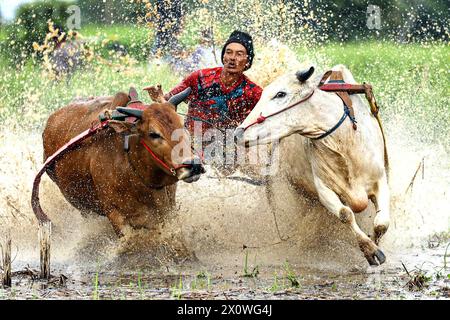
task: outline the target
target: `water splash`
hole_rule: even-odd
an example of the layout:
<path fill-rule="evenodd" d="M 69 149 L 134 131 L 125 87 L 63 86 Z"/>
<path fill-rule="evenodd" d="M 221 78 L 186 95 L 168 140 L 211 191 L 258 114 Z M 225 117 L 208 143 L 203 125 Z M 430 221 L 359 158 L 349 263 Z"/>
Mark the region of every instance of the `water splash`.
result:
<path fill-rule="evenodd" d="M 343 60 L 347 61 L 357 80 L 372 82 L 378 100 L 382 105 L 381 115 L 385 123 L 391 161 L 392 224 L 382 243 L 388 255 L 412 247 L 422 246 L 427 237 L 436 232 L 449 232 L 449 214 L 448 201 L 450 174 L 448 147 L 448 86 L 440 87 L 448 76 L 448 70 L 444 68 L 445 52 L 440 44 L 425 44 L 412 48 L 380 42 L 370 42 L 349 50 L 342 50 L 343 43 L 321 47 L 326 38 L 309 28 L 312 22 L 326 24 L 326 20 L 318 20 L 312 11 L 300 12 L 291 11 L 282 1 L 268 3 L 257 1 L 236 6 L 236 1 L 229 1 L 219 8 L 219 3 L 206 1 L 206 5 L 190 15 L 181 37 L 192 39 L 191 33 L 213 24 L 216 43 L 223 43 L 233 28 L 255 30 L 257 58 L 247 76 L 264 86 L 281 74 L 313 64 L 324 70 Z M 162 230 L 165 249 L 139 231 L 118 241 L 106 217 L 84 217 L 67 203 L 53 182 L 46 178 L 42 180 L 41 195 L 42 205 L 54 223 L 53 258 L 60 263 L 95 263 L 99 260 L 112 261 L 133 251 L 150 248 L 144 255 L 135 255 L 135 260 L 147 261 L 159 250 L 174 254 L 178 248 L 171 249 L 170 243 L 185 239 L 187 248 L 194 252 L 203 263 L 230 265 L 241 264 L 244 246 L 251 251 L 251 258 L 259 263 L 282 264 L 286 259 L 302 265 L 328 269 L 362 267 L 367 265 L 355 243 L 341 225 L 335 221 L 317 204 L 295 198 L 287 185 L 280 191 L 277 229 L 265 195 L 264 188 L 229 180 L 215 180 L 202 177 L 200 181 L 191 185 L 180 183 L 177 200 L 179 208 Z M 107 95 L 126 89 L 131 84 L 141 87 L 160 82 L 166 91 L 181 79 L 173 75 L 166 64 L 152 60 L 149 65 L 133 65 L 125 70 L 114 65 L 90 60 L 86 70 L 76 74 L 67 82 L 53 82 L 52 77 L 42 77 L 45 65 L 25 66 L 3 73 L 0 83 L 4 97 L 0 101 L 1 126 L 0 141 L 1 168 L 0 213 L 0 232 L 10 228 L 18 251 L 17 260 L 34 263 L 38 261 L 37 227 L 30 205 L 32 181 L 42 162 L 42 143 L 40 133 L 50 113 L 76 96 Z M 407 191 L 417 167 L 424 158 L 425 170 L 416 177 L 411 188 Z M 305 22 L 300 29 L 293 22 L 300 14 Z M 370 220 L 370 213 L 364 212 L 357 218 L 362 222 Z"/>

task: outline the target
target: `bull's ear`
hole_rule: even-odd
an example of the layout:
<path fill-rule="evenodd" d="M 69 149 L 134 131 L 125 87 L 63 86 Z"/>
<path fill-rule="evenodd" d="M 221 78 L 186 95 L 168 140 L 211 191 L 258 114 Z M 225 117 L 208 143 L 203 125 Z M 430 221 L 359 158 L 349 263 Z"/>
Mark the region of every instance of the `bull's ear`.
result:
<path fill-rule="evenodd" d="M 304 82 L 308 80 L 314 72 L 315 69 L 312 65 L 309 69 L 301 70 L 296 73 L 296 75 L 297 79 L 301 82 Z"/>
<path fill-rule="evenodd" d="M 110 120 L 108 124 L 109 126 L 115 130 L 115 132 L 120 133 L 134 133 L 136 130 L 135 124 L 124 121 Z"/>
<path fill-rule="evenodd" d="M 142 119 L 143 110 L 136 109 L 132 108 L 121 107 L 117 107 L 116 110 L 120 112 L 129 116 L 131 116 L 135 117 L 139 119 Z"/>

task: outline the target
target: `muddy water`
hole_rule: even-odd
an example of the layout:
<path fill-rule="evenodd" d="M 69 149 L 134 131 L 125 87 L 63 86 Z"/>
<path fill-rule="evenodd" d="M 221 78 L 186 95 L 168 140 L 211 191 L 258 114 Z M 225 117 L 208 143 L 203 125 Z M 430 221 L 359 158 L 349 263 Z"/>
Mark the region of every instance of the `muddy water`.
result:
<path fill-rule="evenodd" d="M 406 119 L 391 119 L 385 124 L 390 157 L 391 225 L 380 246 L 387 258 L 386 263 L 378 267 L 369 267 L 351 234 L 337 219 L 329 215 L 319 203 L 300 197 L 283 181 L 278 183 L 272 210 L 268 203 L 264 186 L 257 186 L 234 180 L 219 179 L 211 169 L 195 184 L 178 183 L 177 210 L 170 214 L 165 225 L 155 234 L 138 231 L 129 232 L 119 240 L 105 217 L 83 216 L 66 202 L 56 186 L 48 177 L 44 176 L 41 183 L 41 205 L 53 222 L 51 262 L 53 278 L 49 282 L 36 280 L 36 271 L 39 267 L 39 253 L 36 222 L 30 204 L 32 182 L 42 162 L 42 143 L 40 132 L 13 132 L 4 129 L 0 131 L 0 202 L 0 238 L 9 232 L 13 241 L 13 288 L 0 290 L 0 298 L 35 299 L 122 299 L 212 298 L 229 299 L 255 298 L 286 299 L 334 299 L 338 298 L 397 299 L 449 298 L 449 264 L 444 253 L 449 242 L 450 218 L 448 199 L 450 188 L 449 154 L 438 142 L 426 145 L 407 135 L 409 123 Z M 250 76 L 262 84 L 267 84 L 277 75 L 285 72 L 289 63 L 274 66 L 263 61 L 297 61 L 288 47 L 272 42 L 266 52 L 262 51 L 254 69 L 261 71 Z M 357 215 L 357 221 L 365 232 L 371 234 L 374 210 L 372 206 Z M 328 65 L 325 58 L 315 57 L 314 65 Z M 298 69 L 302 65 L 296 62 L 292 65 Z M 275 55 L 280 59 L 264 59 Z M 246 176 L 241 172 L 235 172 L 237 176 Z"/>
<path fill-rule="evenodd" d="M 370 299 L 420 299 L 449 298 L 449 263 L 445 261 L 445 250 L 448 243 L 449 218 L 448 203 L 449 181 L 448 156 L 440 145 L 424 146 L 396 140 L 398 126 L 388 129 L 390 137 L 392 215 L 391 226 L 380 245 L 388 260 L 380 267 L 369 267 L 348 230 L 326 212 L 318 203 L 296 197 L 286 184 L 276 195 L 275 214 L 269 209 L 264 186 L 255 186 L 239 181 L 210 178 L 215 175 L 212 169 L 195 184 L 179 183 L 176 210 L 169 216 L 159 235 L 150 235 L 143 231 L 131 232 L 122 239 L 117 238 L 105 217 L 83 216 L 66 202 L 55 185 L 46 176 L 41 183 L 41 203 L 53 222 L 52 249 L 52 278 L 50 282 L 36 280 L 39 258 L 36 223 L 29 203 L 33 178 L 41 162 L 42 150 L 39 133 L 2 133 L 0 151 L 2 155 L 1 182 L 1 234 L 11 233 L 13 241 L 13 289 L 0 289 L 0 298 L 35 299 L 130 299 L 205 298 L 238 299 L 246 298 L 305 299 L 365 298 Z M 356 216 L 365 231 L 370 233 L 373 216 L 373 206 Z M 422 160 L 424 164 L 409 188 L 412 178 Z M 420 283 L 420 274 L 431 278 Z"/>

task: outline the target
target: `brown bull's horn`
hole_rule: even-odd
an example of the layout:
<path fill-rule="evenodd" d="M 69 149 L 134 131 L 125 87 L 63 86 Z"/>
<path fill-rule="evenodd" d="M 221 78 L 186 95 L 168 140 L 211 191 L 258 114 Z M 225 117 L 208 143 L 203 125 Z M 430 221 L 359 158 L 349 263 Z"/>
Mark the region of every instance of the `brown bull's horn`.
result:
<path fill-rule="evenodd" d="M 313 74 L 315 69 L 314 68 L 312 65 L 309 69 L 298 71 L 296 74 L 297 79 L 301 82 L 304 82 L 309 79 L 312 74 Z"/>
<path fill-rule="evenodd" d="M 180 103 L 186 99 L 190 94 L 192 90 L 189 86 L 188 88 L 187 88 L 183 91 L 171 97 L 168 102 L 172 104 L 176 107 Z"/>
<path fill-rule="evenodd" d="M 141 119 L 142 119 L 143 110 L 142 110 L 131 108 L 122 107 L 118 107 L 115 109 L 121 113 Z"/>

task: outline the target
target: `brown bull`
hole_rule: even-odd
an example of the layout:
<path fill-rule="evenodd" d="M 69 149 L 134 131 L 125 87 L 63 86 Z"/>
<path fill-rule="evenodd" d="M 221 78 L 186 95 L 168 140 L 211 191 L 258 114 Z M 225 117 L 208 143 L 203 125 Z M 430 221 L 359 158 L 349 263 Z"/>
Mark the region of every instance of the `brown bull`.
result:
<path fill-rule="evenodd" d="M 164 103 L 154 103 L 141 110 L 120 107 L 121 112 L 138 119 L 133 123 L 122 121 L 111 121 L 107 129 L 102 130 L 83 142 L 79 147 L 65 154 L 47 169 L 47 173 L 58 186 L 65 198 L 75 207 L 83 212 L 91 211 L 108 217 L 118 235 L 122 235 L 125 226 L 151 229 L 163 221 L 165 213 L 175 205 L 176 182 L 180 180 L 188 182 L 196 181 L 204 170 L 199 160 L 191 151 L 189 137 L 180 117 L 175 110 L 175 105 L 185 98 L 179 96 Z M 53 154 L 71 139 L 87 129 L 95 122 L 102 111 L 126 105 L 130 99 L 126 93 L 119 93 L 112 97 L 104 97 L 87 100 L 77 100 L 53 113 L 49 118 L 43 134 L 44 152 L 44 160 Z M 129 136 L 128 152 L 124 147 L 125 135 Z M 172 139 L 173 133 L 176 140 Z M 176 150 L 183 152 L 172 152 Z"/>

